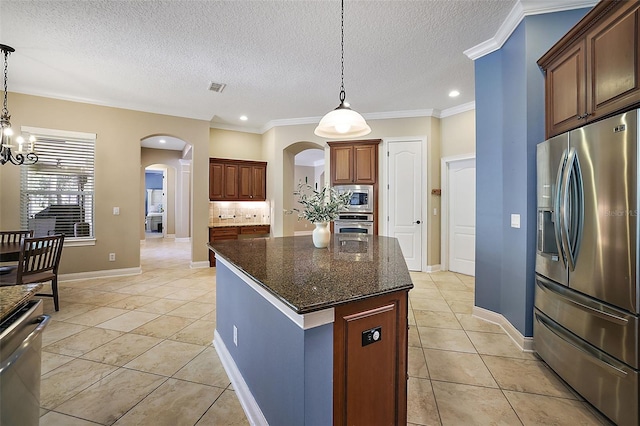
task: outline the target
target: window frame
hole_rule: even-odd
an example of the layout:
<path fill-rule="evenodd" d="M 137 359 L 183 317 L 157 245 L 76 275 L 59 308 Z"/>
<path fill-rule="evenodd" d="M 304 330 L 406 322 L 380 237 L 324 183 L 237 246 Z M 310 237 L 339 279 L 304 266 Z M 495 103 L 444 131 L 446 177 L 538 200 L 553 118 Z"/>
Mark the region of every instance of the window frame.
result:
<path fill-rule="evenodd" d="M 92 183 L 92 188 L 86 191 L 91 197 L 91 211 L 90 215 L 91 221 L 90 236 L 86 237 L 65 236 L 65 246 L 88 246 L 95 245 L 96 238 L 95 235 L 95 207 L 96 197 L 95 193 L 96 185 L 96 157 L 97 137 L 97 133 L 90 133 L 41 128 L 26 126 L 21 126 L 21 132 L 31 134 L 36 137 L 35 147 L 36 155 L 38 152 L 38 139 L 69 141 L 71 140 L 91 144 L 93 148 L 93 161 L 91 177 Z M 23 200 L 23 195 L 25 192 L 26 180 L 29 172 L 28 168 L 33 166 L 21 166 L 26 168 L 20 172 L 20 221 L 22 227 L 28 226 L 29 214 L 26 204 Z"/>

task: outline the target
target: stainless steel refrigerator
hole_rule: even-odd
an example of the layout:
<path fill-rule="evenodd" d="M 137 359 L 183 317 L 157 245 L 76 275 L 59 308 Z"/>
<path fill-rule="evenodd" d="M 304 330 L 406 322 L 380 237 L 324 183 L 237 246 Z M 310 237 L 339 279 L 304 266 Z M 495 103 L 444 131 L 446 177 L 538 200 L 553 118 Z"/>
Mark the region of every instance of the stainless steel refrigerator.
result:
<path fill-rule="evenodd" d="M 619 425 L 639 425 L 640 421 L 638 404 L 639 392 L 639 323 L 640 301 L 638 242 L 639 238 L 639 157 L 638 143 L 640 139 L 639 110 L 633 110 L 560 135 L 539 144 L 537 150 L 537 237 L 534 324 L 534 347 L 539 356 L 571 386 L 600 411 Z"/>

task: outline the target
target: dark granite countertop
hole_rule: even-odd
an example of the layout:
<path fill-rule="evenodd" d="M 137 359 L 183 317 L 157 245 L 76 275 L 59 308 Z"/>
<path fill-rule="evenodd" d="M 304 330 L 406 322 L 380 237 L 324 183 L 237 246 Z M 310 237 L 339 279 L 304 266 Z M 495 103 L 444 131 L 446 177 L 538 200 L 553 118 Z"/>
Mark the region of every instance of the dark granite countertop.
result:
<path fill-rule="evenodd" d="M 354 234 L 332 235 L 330 246 L 324 249 L 315 248 L 310 235 L 306 236 L 217 241 L 209 244 L 210 249 L 245 273 L 250 278 L 273 294 L 299 315 L 391 292 L 413 288 L 412 281 L 397 239 L 388 237 Z"/>
<path fill-rule="evenodd" d="M 209 228 L 213 228 L 232 227 L 239 227 L 260 226 L 267 226 L 271 224 L 267 223 L 256 223 L 258 222 L 253 223 L 249 222 L 245 223 L 234 223 L 230 222 L 232 223 L 214 223 L 209 225 Z"/>
<path fill-rule="evenodd" d="M 19 306 L 33 297 L 38 290 L 44 286 L 41 284 L 30 284 L 26 285 L 4 286 L 0 286 L 0 321 L 2 321 Z"/>

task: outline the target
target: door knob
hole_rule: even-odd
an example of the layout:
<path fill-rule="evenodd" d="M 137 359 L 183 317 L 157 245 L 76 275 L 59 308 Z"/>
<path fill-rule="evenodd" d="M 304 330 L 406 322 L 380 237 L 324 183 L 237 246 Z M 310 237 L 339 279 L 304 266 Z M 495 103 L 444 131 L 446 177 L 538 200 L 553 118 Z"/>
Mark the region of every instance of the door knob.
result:
<path fill-rule="evenodd" d="M 415 222 L 413 223 L 420 224 L 421 222 L 422 221 L 418 220 Z"/>

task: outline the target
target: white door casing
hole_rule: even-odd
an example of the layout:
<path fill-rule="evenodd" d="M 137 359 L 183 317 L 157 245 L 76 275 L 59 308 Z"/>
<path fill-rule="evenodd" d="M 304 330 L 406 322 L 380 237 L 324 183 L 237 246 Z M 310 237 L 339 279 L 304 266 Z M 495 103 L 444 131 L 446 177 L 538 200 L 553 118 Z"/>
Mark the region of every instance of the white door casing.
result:
<path fill-rule="evenodd" d="M 422 270 L 423 257 L 423 229 L 426 225 L 422 210 L 423 177 L 422 140 L 403 140 L 401 141 L 389 141 L 388 146 L 388 195 L 387 202 L 388 224 L 388 236 L 397 238 L 409 270 L 418 271 Z"/>
<path fill-rule="evenodd" d="M 442 243 L 441 253 L 443 270 L 448 270 L 474 276 L 475 272 L 475 162 L 475 156 L 469 156 L 449 157 L 442 160 Z"/>

